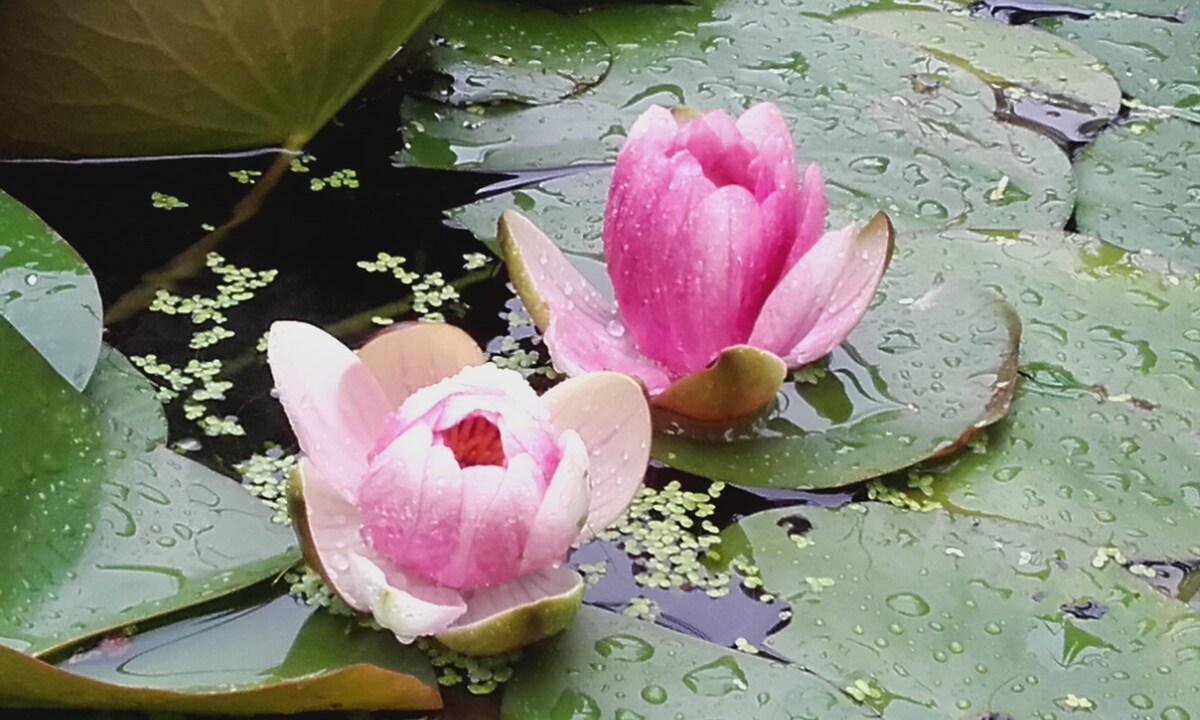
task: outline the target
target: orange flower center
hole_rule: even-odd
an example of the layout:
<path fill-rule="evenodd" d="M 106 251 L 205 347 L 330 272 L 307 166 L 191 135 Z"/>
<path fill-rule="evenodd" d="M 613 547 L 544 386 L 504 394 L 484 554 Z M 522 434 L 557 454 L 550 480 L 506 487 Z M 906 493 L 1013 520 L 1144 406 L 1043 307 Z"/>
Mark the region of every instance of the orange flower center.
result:
<path fill-rule="evenodd" d="M 497 426 L 480 415 L 467 418 L 443 432 L 444 444 L 450 448 L 459 464 L 463 468 L 482 465 L 494 465 L 504 467 L 506 463 L 500 433 Z"/>

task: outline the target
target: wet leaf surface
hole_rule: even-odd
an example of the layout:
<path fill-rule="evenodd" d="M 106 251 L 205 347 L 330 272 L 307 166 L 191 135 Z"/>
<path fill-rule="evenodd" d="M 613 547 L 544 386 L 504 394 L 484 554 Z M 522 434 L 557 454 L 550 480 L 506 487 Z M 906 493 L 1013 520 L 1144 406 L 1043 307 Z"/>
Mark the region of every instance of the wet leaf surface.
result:
<path fill-rule="evenodd" d="M 1067 159 L 1047 137 L 996 120 L 993 88 L 968 73 L 918 50 L 864 31 L 804 15 L 779 0 L 762 5 L 732 0 L 707 8 L 673 5 L 612 7 L 581 16 L 613 50 L 613 63 L 606 77 L 594 87 L 561 103 L 531 108 L 507 104 L 456 109 L 416 97 L 405 100 L 405 148 L 398 160 L 422 166 L 503 169 L 550 167 L 611 160 L 636 116 L 650 104 L 681 104 L 736 112 L 762 99 L 778 103 L 794 130 L 801 162 L 819 161 L 826 175 L 836 225 L 886 210 L 899 230 L 960 224 L 976 227 L 1062 227 L 1073 203 Z M 578 225 L 551 223 L 532 217 L 548 234 L 599 237 Z M 547 194 L 563 192 L 550 185 Z"/>
<path fill-rule="evenodd" d="M 5 680 L 0 687 L 0 703 L 7 705 L 103 709 L 143 709 L 161 711 L 234 714 L 285 713 L 313 710 L 427 710 L 441 706 L 428 661 L 416 649 L 399 647 L 389 634 L 358 627 L 353 619 L 314 610 L 285 595 L 266 601 L 249 598 L 229 607 L 129 638 L 108 638 L 92 648 L 79 653 L 57 667 L 0 647 L 0 668 Z"/>
<path fill-rule="evenodd" d="M 133 364 L 118 351 L 110 346 L 103 345 L 94 372 L 83 393 L 97 408 L 151 443 L 164 444 L 168 441 L 168 425 L 163 406 L 157 397 L 155 387 Z"/>
<path fill-rule="evenodd" d="M 1112 561 L 1095 567 L 1095 548 L 1077 540 L 1008 521 L 942 512 L 915 513 L 875 504 L 831 510 L 804 509 L 801 514 L 814 525 L 799 544 L 781 524 L 796 510 L 769 511 L 751 517 L 724 532 L 721 550 L 725 559 L 741 553 L 759 566 L 766 588 L 789 599 L 793 607 L 792 622 L 767 642 L 767 646 L 854 694 L 888 718 L 935 717 L 1065 717 L 1090 710 L 1098 717 L 1134 720 L 1153 708 L 1153 717 L 1186 718 L 1200 701 L 1200 692 L 1189 679 L 1200 659 L 1200 614 L 1152 589 Z M 1099 619 L 1080 619 L 1062 609 L 1064 604 L 1102 602 L 1109 611 Z"/>
<path fill-rule="evenodd" d="M 1070 42 L 1033 28 L 1018 28 L 968 16 L 918 10 L 883 10 L 866 12 L 842 18 L 841 22 L 910 44 L 918 46 L 999 86 L 1020 86 L 1037 93 L 1062 98 L 1095 109 L 1097 116 L 1114 116 L 1120 107 L 1121 91 L 1115 79 L 1094 56 Z"/>
<path fill-rule="evenodd" d="M 145 155 L 283 144 L 302 146 L 366 81 L 438 4 L 438 0 L 319 0 L 298 5 L 281 0 L 253 3 L 189 0 L 167 4 L 133 0 L 83 5 L 65 0 L 15 0 L 0 7 L 0 76 L 7 78 L 0 90 L 0 155 Z"/>
<path fill-rule="evenodd" d="M 1112 128 L 1081 152 L 1074 169 L 1080 191 L 1075 220 L 1080 231 L 1134 251 L 1145 250 L 1194 265 L 1200 264 L 1200 126 L 1180 120 L 1142 120 Z M 1200 40 L 1195 52 L 1200 53 Z"/>
<path fill-rule="evenodd" d="M 101 323 L 101 300 L 97 284 L 84 260 L 56 233 L 31 211 L 4 192 L 0 190 L 0 314 L 19 330 L 74 388 L 83 389 L 93 371 L 100 351 Z"/>
<path fill-rule="evenodd" d="M 952 452 L 981 428 L 999 420 L 1005 413 L 1015 385 L 1020 322 L 1012 308 L 990 292 L 914 275 L 903 280 L 886 277 L 874 307 L 844 343 L 826 361 L 817 364 L 818 379 L 786 381 L 776 409 L 748 428 L 732 430 L 723 439 L 691 439 L 686 428 L 656 436 L 653 452 L 655 459 L 690 472 L 739 484 L 794 488 L 831 488 L 893 472 L 931 456 Z"/>
<path fill-rule="evenodd" d="M 834 687 L 804 671 L 688 638 L 645 622 L 585 606 L 575 625 L 561 636 L 546 641 L 527 651 L 504 695 L 502 717 L 513 720 L 546 720 L 616 718 L 623 720 L 667 720 L 683 717 L 739 717 L 751 709 L 758 720 L 789 720 L 800 716 L 827 720 L 864 717 L 868 715 Z"/>
<path fill-rule="evenodd" d="M 431 98 L 456 105 L 505 101 L 534 104 L 557 101 L 598 82 L 607 70 L 610 60 L 609 47 L 578 18 L 533 5 L 491 3 L 478 0 L 455 0 L 438 15 L 438 37 L 429 47 L 426 61 L 441 75 L 433 80 L 427 94 Z"/>
<path fill-rule="evenodd" d="M 1175 23 L 1156 18 L 1134 17 L 1096 18 L 1084 21 L 1067 19 L 1042 22 L 1046 29 L 1075 43 L 1104 62 L 1116 77 L 1124 93 L 1146 104 L 1193 108 L 1200 106 L 1200 20 L 1197 14 L 1198 6 L 1187 15 L 1185 22 Z M 1183 3 L 1157 3 L 1135 2 L 1133 12 L 1154 13 L 1171 16 Z"/>
<path fill-rule="evenodd" d="M 0 553 L 0 644 L 34 656 L 125 625 L 158 616 L 225 594 L 281 572 L 298 559 L 291 530 L 270 523 L 270 511 L 232 481 L 171 452 L 106 415 L 62 379 L 6 320 L 0 319 L 0 435 L 5 458 L 0 474 L 0 546 L 21 551 Z"/>

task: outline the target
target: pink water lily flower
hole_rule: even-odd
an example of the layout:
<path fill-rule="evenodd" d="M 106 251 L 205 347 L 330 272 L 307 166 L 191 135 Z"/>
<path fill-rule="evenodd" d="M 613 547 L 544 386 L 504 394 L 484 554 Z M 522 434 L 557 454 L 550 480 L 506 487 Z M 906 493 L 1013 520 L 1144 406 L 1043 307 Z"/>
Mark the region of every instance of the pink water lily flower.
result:
<path fill-rule="evenodd" d="M 544 337 L 556 368 L 570 375 L 602 369 L 625 372 L 639 378 L 658 406 L 701 420 L 723 420 L 752 412 L 773 399 L 788 370 L 826 355 L 843 340 L 864 316 L 890 258 L 894 234 L 886 216 L 880 212 L 869 224 L 824 232 L 827 205 L 821 173 L 814 163 L 799 174 L 787 124 L 777 106 L 762 102 L 735 120 L 720 110 L 702 115 L 688 108 L 650 107 L 633 125 L 616 162 L 604 216 L 603 245 L 616 303 L 607 302 L 529 220 L 512 210 L 501 217 L 500 239 L 513 281 Z"/>
<path fill-rule="evenodd" d="M 563 562 L 571 545 L 588 539 L 619 517 L 640 485 L 648 458 L 650 419 L 642 390 L 633 380 L 615 372 L 588 374 L 567 380 L 540 397 L 518 373 L 487 364 L 479 347 L 463 331 L 441 324 L 412 324 L 381 334 L 355 353 L 317 327 L 299 322 L 276 322 L 268 338 L 268 358 L 281 401 L 304 454 L 293 490 L 293 510 L 307 560 L 349 606 L 370 614 L 404 643 L 430 634 L 460 652 L 482 655 L 504 652 L 565 629 L 583 597 L 581 576 Z"/>

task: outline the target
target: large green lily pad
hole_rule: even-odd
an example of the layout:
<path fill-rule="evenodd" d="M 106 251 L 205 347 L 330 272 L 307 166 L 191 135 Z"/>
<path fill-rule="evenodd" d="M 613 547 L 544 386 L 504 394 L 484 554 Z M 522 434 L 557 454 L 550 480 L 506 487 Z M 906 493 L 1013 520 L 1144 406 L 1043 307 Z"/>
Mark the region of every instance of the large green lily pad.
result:
<path fill-rule="evenodd" d="M 1020 86 L 1044 95 L 1063 98 L 1092 109 L 1101 116 L 1113 117 L 1121 106 L 1121 91 L 1116 80 L 1095 57 L 1073 43 L 1032 27 L 1015 27 L 970 16 L 923 10 L 900 10 L 888 9 L 857 14 L 842 18 L 841 22 L 923 48 L 936 56 L 969 70 L 982 78 L 999 86 Z"/>
<path fill-rule="evenodd" d="M 6 681 L 0 686 L 0 704 L 11 706 L 104 709 L 130 709 L 243 715 L 323 710 L 430 710 L 441 706 L 428 661 L 417 649 L 399 646 L 390 634 L 360 628 L 353 619 L 315 610 L 285 596 L 266 603 L 242 604 L 129 638 L 110 639 L 56 667 L 0 646 L 0 669 Z"/>
<path fill-rule="evenodd" d="M 929 457 L 952 452 L 982 428 L 1005 416 L 1015 385 L 1021 322 L 1009 305 L 990 292 L 942 281 L 941 277 L 913 282 L 915 275 L 902 280 L 885 279 L 875 305 L 852 335 L 830 356 L 817 382 L 786 382 L 777 408 L 762 420 L 722 441 L 667 434 L 655 436 L 653 457 L 672 466 L 708 477 L 742 484 L 797 488 L 823 488 L 843 485 L 895 471 Z"/>
<path fill-rule="evenodd" d="M 571 630 L 529 649 L 504 692 L 502 717 L 511 720 L 544 720 L 616 718 L 620 720 L 673 720 L 680 717 L 738 718 L 752 708 L 756 720 L 791 720 L 798 717 L 831 720 L 864 717 L 865 713 L 834 687 L 804 671 L 708 644 L 634 619 L 585 606 Z"/>
<path fill-rule="evenodd" d="M 439 4 L 441 0 L 267 0 L 249 3 L 238 0 L 179 0 L 167 3 L 139 0 L 79 3 L 71 0 L 13 0 L 0 5 L 0 135 L 0 155 L 110 155 L 159 154 L 270 145 L 301 146 L 357 91 Z"/>
<path fill-rule="evenodd" d="M 1081 152 L 1074 167 L 1080 193 L 1076 211 L 1076 221 L 1080 231 L 1131 250 L 1147 250 L 1195 265 L 1200 264 L 1200 126 L 1180 120 L 1149 120 L 1118 126 L 1105 132 Z"/>
<path fill-rule="evenodd" d="M 770 648 L 842 687 L 859 691 L 863 700 L 885 717 L 993 718 L 1102 717 L 1108 719 L 1185 718 L 1200 705 L 1200 693 L 1192 679 L 1200 662 L 1200 614 L 1154 590 L 1113 562 L 1096 563 L 1096 549 L 1077 540 L 1010 521 L 942 512 L 916 513 L 876 504 L 832 510 L 787 509 L 757 514 L 724 531 L 720 548 L 725 559 L 741 555 L 755 563 L 768 590 L 792 602 L 792 622 L 766 642 Z M 793 539 L 809 522 L 803 549 Z"/>
<path fill-rule="evenodd" d="M 0 317 L 0 446 L 6 450 L 0 473 L 0 571 L 0 644 L 36 656 L 100 633 L 211 599 L 282 572 L 299 558 L 291 532 L 270 522 L 270 511 L 235 483 L 146 439 L 102 412 L 58 375 L 9 322 Z"/>
<path fill-rule="evenodd" d="M 161 402 L 152 383 L 124 356 L 114 348 L 104 344 L 94 372 L 85 389 L 85 396 L 98 408 L 151 443 L 162 444 L 168 441 L 168 422 Z"/>
<path fill-rule="evenodd" d="M 1188 108 L 1200 107 L 1200 21 L 1196 14 L 1199 4 L 1182 24 L 1154 18 L 1124 16 L 1112 18 L 1045 20 L 1040 23 L 1050 31 L 1077 44 L 1104 62 L 1116 76 L 1124 93 L 1143 103 Z M 1164 2 L 1152 7 L 1144 0 L 1129 4 L 1137 7 L 1131 11 L 1173 16 L 1182 2 Z"/>
<path fill-rule="evenodd" d="M 101 300 L 97 283 L 83 259 L 56 233 L 35 214 L 10 196 L 0 190 L 0 314 L 19 330 L 75 388 L 82 389 L 93 372 L 100 350 L 102 326 Z"/>
<path fill-rule="evenodd" d="M 681 104 L 738 112 L 756 101 L 769 100 L 779 105 L 793 126 L 801 162 L 819 161 L 828 181 L 835 225 L 886 210 L 900 230 L 951 225 L 979 227 L 1062 227 L 1073 203 L 1067 158 L 1047 137 L 996 120 L 993 88 L 977 78 L 918 49 L 850 27 L 809 16 L 782 1 L 727 0 L 708 7 L 669 5 L 609 7 L 580 16 L 611 47 L 614 59 L 607 75 L 597 85 L 554 105 L 531 107 L 509 104 L 455 108 L 416 97 L 405 101 L 405 150 L 397 157 L 401 162 L 434 167 L 469 167 L 504 170 L 612 160 L 633 120 L 650 104 Z M 567 231 L 533 217 L 552 236 Z"/>
<path fill-rule="evenodd" d="M 538 103 L 560 100 L 599 81 L 608 69 L 610 54 L 608 47 L 595 33 L 576 17 L 533 5 L 506 3 L 502 5 L 474 0 L 452 0 L 438 16 L 439 33 L 428 49 L 428 63 L 438 69 L 440 76 L 427 93 L 431 97 L 454 105 L 503 101 Z"/>

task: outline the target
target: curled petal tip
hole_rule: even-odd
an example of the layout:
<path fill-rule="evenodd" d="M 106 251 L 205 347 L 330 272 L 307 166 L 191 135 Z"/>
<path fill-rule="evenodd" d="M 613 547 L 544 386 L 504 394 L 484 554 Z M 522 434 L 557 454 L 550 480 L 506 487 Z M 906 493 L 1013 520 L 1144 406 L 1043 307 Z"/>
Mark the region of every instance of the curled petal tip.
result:
<path fill-rule="evenodd" d="M 787 366 L 780 357 L 769 351 L 747 345 L 737 345 L 725 349 L 709 367 L 677 380 L 653 401 L 654 406 L 693 420 L 706 421 L 722 421 L 740 418 L 760 410 L 774 400 L 787 374 Z"/>

